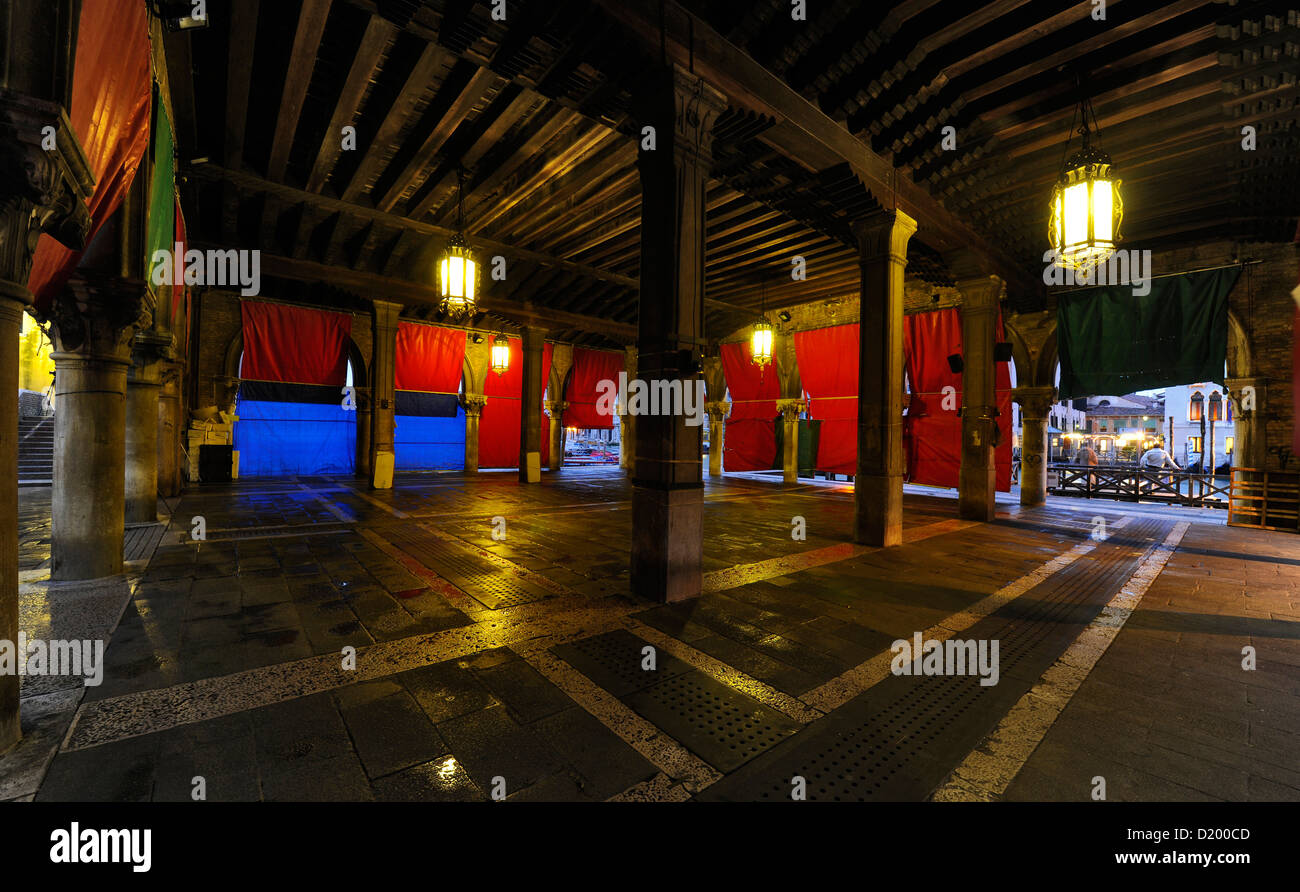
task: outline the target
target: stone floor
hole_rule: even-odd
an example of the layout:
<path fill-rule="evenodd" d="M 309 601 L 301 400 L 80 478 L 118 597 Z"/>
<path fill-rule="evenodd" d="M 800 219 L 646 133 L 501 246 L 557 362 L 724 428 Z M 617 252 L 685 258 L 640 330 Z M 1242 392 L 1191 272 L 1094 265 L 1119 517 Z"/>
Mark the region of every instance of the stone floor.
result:
<path fill-rule="evenodd" d="M 102 685 L 43 675 L 24 677 L 24 742 L 0 760 L 0 800 L 188 800 L 199 790 L 208 800 L 583 800 L 788 799 L 797 787 L 810 799 L 1095 799 L 1100 777 L 1109 800 L 1300 799 L 1300 539 L 1223 526 L 1221 512 L 1172 512 L 1101 502 L 1023 510 L 1006 497 L 992 525 L 958 521 L 953 498 L 908 489 L 903 547 L 884 550 L 850 544 L 851 487 L 728 475 L 705 487 L 705 596 L 683 605 L 655 605 L 629 595 L 630 486 L 614 468 L 567 469 L 525 488 L 511 474 L 399 476 L 394 490 L 378 493 L 349 478 L 257 480 L 195 489 L 165 505 L 151 556 L 131 561 L 125 576 L 84 585 L 48 582 L 48 490 L 21 490 L 22 628 L 35 638 L 109 638 Z M 974 675 L 900 675 L 891 671 L 891 643 L 922 637 L 1001 643 L 999 683 L 982 686 Z M 1254 647 L 1255 669 L 1242 669 L 1244 647 Z M 204 542 L 189 538 L 198 518 L 207 529 Z"/>

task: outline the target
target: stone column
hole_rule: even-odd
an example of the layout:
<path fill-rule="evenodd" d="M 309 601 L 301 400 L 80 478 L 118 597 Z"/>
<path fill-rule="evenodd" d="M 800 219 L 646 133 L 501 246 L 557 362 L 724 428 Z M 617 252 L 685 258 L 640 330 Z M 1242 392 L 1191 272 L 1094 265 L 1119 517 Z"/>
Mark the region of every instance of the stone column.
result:
<path fill-rule="evenodd" d="M 902 418 L 904 385 L 903 338 L 904 316 L 904 274 L 908 241 L 916 229 L 916 222 L 902 211 L 879 211 L 857 222 L 853 228 L 859 244 L 859 260 L 861 273 L 858 432 L 858 454 L 855 487 L 854 540 L 862 544 L 890 546 L 902 544 L 903 449 Z"/>
<path fill-rule="evenodd" d="M 371 460 L 373 403 L 369 387 L 356 387 L 354 391 L 356 403 L 356 476 L 370 478 L 372 471 Z"/>
<path fill-rule="evenodd" d="M 549 456 L 548 469 L 552 471 L 559 471 L 563 464 L 564 441 L 563 436 L 563 412 L 568 406 L 567 401 L 557 400 L 548 400 L 545 405 L 549 418 L 549 422 L 547 434 L 549 438 Z"/>
<path fill-rule="evenodd" d="M 722 475 L 723 470 L 724 445 L 725 429 L 725 419 L 730 410 L 730 404 L 727 400 L 708 401 L 704 406 L 709 418 L 710 430 L 709 475 L 714 477 Z"/>
<path fill-rule="evenodd" d="M 142 331 L 133 338 L 131 361 L 127 378 L 125 421 L 125 488 L 124 519 L 126 523 L 157 523 L 159 455 L 159 408 L 162 385 L 162 360 L 165 353 L 170 351 L 170 336 L 151 331 Z"/>
<path fill-rule="evenodd" d="M 639 150 L 638 165 L 642 189 L 639 323 L 637 377 L 648 382 L 680 380 L 682 387 L 695 387 L 699 374 L 695 360 L 704 344 L 705 191 L 711 159 L 713 121 L 727 104 L 723 95 L 686 70 L 676 67 L 648 74 L 637 93 L 636 116 L 640 126 L 653 126 L 657 140 L 655 148 Z M 636 421 L 636 457 L 633 475 L 633 535 L 631 551 L 631 583 L 635 595 L 669 603 L 700 596 L 702 588 L 703 487 L 701 426 L 690 426 L 684 414 L 647 414 Z"/>
<path fill-rule="evenodd" d="M 807 407 L 803 400 L 784 399 L 778 401 L 777 408 L 783 419 L 783 483 L 794 484 L 798 482 L 799 424 L 799 415 Z"/>
<path fill-rule="evenodd" d="M 961 316 L 963 353 L 962 398 L 962 445 L 959 478 L 959 517 L 970 520 L 993 521 L 995 514 L 996 474 L 994 442 L 997 434 L 997 404 L 995 388 L 994 342 L 999 300 L 1004 284 L 997 276 L 981 276 L 957 281 L 957 288 L 962 293 Z"/>
<path fill-rule="evenodd" d="M 1232 467 L 1263 469 L 1267 467 L 1267 448 L 1265 432 L 1265 413 L 1268 379 L 1264 377 L 1230 378 L 1225 382 L 1232 402 L 1234 446 L 1232 460 Z M 1168 447 L 1172 455 L 1172 441 Z"/>
<path fill-rule="evenodd" d="M 373 333 L 372 386 L 373 403 L 371 427 L 372 439 L 370 473 L 372 489 L 391 489 L 395 462 L 395 358 L 398 317 L 402 307 L 400 303 L 374 299 Z"/>
<path fill-rule="evenodd" d="M 479 425 L 482 411 L 487 401 L 485 396 L 480 394 L 466 394 L 462 401 L 466 414 L 465 471 L 469 473 L 477 473 L 479 469 Z"/>
<path fill-rule="evenodd" d="M 520 407 L 521 416 L 520 423 L 519 476 L 520 483 L 539 483 L 541 476 L 540 460 L 542 399 L 545 388 L 543 377 L 543 355 L 545 330 L 530 326 L 524 328 L 522 350 L 523 372 Z"/>
<path fill-rule="evenodd" d="M 157 441 L 158 493 L 165 498 L 177 497 L 181 491 L 181 476 L 180 447 L 183 431 L 181 404 L 181 393 L 184 371 L 183 363 L 168 361 L 160 364 L 160 386 L 157 417 L 158 433 Z"/>
<path fill-rule="evenodd" d="M 1043 504 L 1046 498 L 1048 441 L 1048 416 L 1056 398 L 1056 387 L 1037 386 L 1017 387 L 1013 392 L 1013 398 L 1020 404 L 1022 425 L 1020 487 L 1020 505 L 1030 507 Z"/>
<path fill-rule="evenodd" d="M 52 497 L 52 540 L 51 579 L 60 581 L 99 578 L 122 572 L 126 461 L 126 389 L 134 332 L 149 325 L 146 284 L 95 271 L 80 270 L 53 303 L 52 312 L 56 395 L 54 477 Z M 156 438 L 149 443 L 156 450 Z"/>
<path fill-rule="evenodd" d="M 18 348 L 23 312 L 33 301 L 27 286 L 39 234 L 48 233 L 69 248 L 83 248 L 91 222 L 84 203 L 93 190 L 94 179 L 64 110 L 69 102 L 75 44 L 70 27 L 76 7 L 72 0 L 9 0 L 7 32 L 0 41 L 0 122 L 4 122 L 0 143 L 0 640 L 14 642 L 18 636 L 18 527 L 17 510 Z M 20 677 L 14 673 L 0 675 L 0 754 L 11 748 L 21 737 L 19 710 Z M 55 149 L 45 149 L 46 127 L 54 127 Z"/>

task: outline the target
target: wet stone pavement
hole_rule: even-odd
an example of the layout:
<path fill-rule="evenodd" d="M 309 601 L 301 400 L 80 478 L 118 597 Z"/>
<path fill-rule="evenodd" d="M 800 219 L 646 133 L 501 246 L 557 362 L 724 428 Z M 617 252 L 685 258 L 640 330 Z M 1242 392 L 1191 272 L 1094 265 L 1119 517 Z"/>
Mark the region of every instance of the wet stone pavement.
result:
<path fill-rule="evenodd" d="M 165 505 L 156 545 L 122 577 L 88 584 L 48 583 L 48 490 L 23 489 L 21 622 L 28 634 L 109 637 L 102 686 L 82 688 L 75 679 L 24 678 L 24 742 L 0 761 L 0 800 L 190 800 L 198 777 L 208 800 L 677 800 L 782 798 L 795 774 L 819 778 L 808 798 L 1089 798 L 1085 778 L 1112 771 L 1111 798 L 1300 798 L 1292 737 L 1300 724 L 1300 551 L 1287 536 L 1125 513 L 1121 504 L 1023 510 L 1008 500 L 992 525 L 958 521 L 952 498 L 908 494 L 903 547 L 881 550 L 850 544 L 851 488 L 726 476 L 705 484 L 705 596 L 665 606 L 635 599 L 629 590 L 630 484 L 618 470 L 593 468 L 544 475 L 541 485 L 521 486 L 512 475 L 399 475 L 393 491 L 373 491 L 351 478 L 250 479 L 229 486 L 196 488 Z M 928 638 L 981 637 L 1024 643 L 992 691 L 974 678 L 899 677 L 889 671 L 891 642 L 921 633 Z M 1014 720 L 1065 670 L 1076 673 L 1044 727 L 1014 726 Z M 1258 647 L 1261 666 L 1246 677 L 1238 664 L 1245 643 Z M 997 736 L 1018 732 L 1033 744 L 1009 756 Z M 1095 541 L 1093 516 L 1105 516 L 1114 534 Z M 189 540 L 195 517 L 206 525 L 206 541 Z M 795 517 L 806 521 L 806 540 L 790 536 Z M 920 703 L 894 716 L 882 703 Z M 859 746 L 845 769 L 833 754 Z M 1212 780 L 1226 764 L 1236 783 Z"/>

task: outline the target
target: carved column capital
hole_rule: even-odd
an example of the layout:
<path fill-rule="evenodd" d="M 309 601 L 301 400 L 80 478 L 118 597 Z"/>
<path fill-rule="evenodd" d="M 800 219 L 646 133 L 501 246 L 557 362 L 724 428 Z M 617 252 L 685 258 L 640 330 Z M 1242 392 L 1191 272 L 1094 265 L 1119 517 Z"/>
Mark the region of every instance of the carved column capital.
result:
<path fill-rule="evenodd" d="M 468 416 L 477 418 L 486 404 L 487 400 L 486 396 L 479 394 L 466 394 L 461 400 L 461 404 Z"/>
<path fill-rule="evenodd" d="M 874 261 L 886 258 L 900 265 L 905 265 L 908 242 L 917 229 L 917 222 L 903 211 L 880 209 L 859 219 L 852 224 L 852 231 L 858 242 L 860 260 L 864 262 Z"/>
<path fill-rule="evenodd" d="M 807 405 L 805 401 L 801 399 L 783 399 L 777 401 L 776 408 L 782 415 L 784 420 L 788 422 L 793 421 L 797 421 L 800 413 L 806 409 Z"/>
<path fill-rule="evenodd" d="M 548 415 L 553 419 L 558 418 L 560 413 L 569 407 L 569 402 L 562 400 L 545 400 L 544 407 Z"/>
<path fill-rule="evenodd" d="M 79 269 L 70 279 L 67 286 L 56 296 L 48 310 L 50 333 L 56 352 L 67 354 L 75 353 L 127 358 L 136 334 L 151 327 L 152 317 L 148 288 L 143 281 L 127 279 L 117 275 L 89 269 Z"/>
<path fill-rule="evenodd" d="M 1041 419 L 1046 418 L 1050 413 L 1051 407 L 1057 400 L 1057 391 L 1055 387 L 1046 387 L 1042 386 L 1034 387 L 1016 387 L 1012 392 L 1013 399 L 1021 405 L 1022 413 L 1026 418 Z"/>
<path fill-rule="evenodd" d="M 1228 397 L 1232 403 L 1234 418 L 1244 420 L 1250 418 L 1256 410 L 1262 410 L 1269 380 L 1265 377 L 1249 377 L 1247 378 L 1230 378 L 1225 381 Z"/>
<path fill-rule="evenodd" d="M 731 407 L 731 402 L 724 400 L 718 400 L 716 401 L 707 401 L 704 405 L 705 410 L 711 417 L 714 421 L 720 421 L 728 415 Z"/>
<path fill-rule="evenodd" d="M 31 302 L 26 286 L 31 270 L 33 256 L 41 233 L 48 233 L 69 248 L 82 249 L 92 223 L 85 203 L 92 193 L 95 180 L 62 106 L 0 87 L 0 291 L 24 303 Z"/>

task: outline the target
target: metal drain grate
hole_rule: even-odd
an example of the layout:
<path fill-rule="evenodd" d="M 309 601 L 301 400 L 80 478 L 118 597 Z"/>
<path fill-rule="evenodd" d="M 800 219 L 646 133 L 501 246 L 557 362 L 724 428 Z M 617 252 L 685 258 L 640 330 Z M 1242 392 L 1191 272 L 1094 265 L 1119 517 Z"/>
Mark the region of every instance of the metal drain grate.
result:
<path fill-rule="evenodd" d="M 536 584 L 475 555 L 466 549 L 426 533 L 399 529 L 388 529 L 382 532 L 389 541 L 430 569 L 490 609 L 517 606 L 551 597 L 550 592 Z"/>
<path fill-rule="evenodd" d="M 1137 563 L 1166 531 L 1166 525 L 1155 520 L 1139 524 L 1105 544 L 1106 552 L 1099 560 L 1080 560 L 1010 604 L 956 636 L 966 640 L 998 639 L 1000 680 L 996 686 L 980 687 L 978 676 L 892 676 L 807 728 L 797 739 L 777 748 L 702 793 L 700 799 L 789 801 L 793 776 L 805 778 L 808 799 L 826 801 L 920 800 L 926 797 L 1056 660 L 1135 569 Z"/>
<path fill-rule="evenodd" d="M 209 530 L 205 540 L 185 540 L 192 544 L 201 544 L 207 542 L 269 538 L 301 537 L 342 533 L 350 531 L 353 527 L 340 523 L 320 523 L 301 525 L 275 525 L 215 530 Z"/>
<path fill-rule="evenodd" d="M 568 663 L 600 687 L 619 698 L 669 677 L 680 675 L 691 670 L 690 665 L 657 648 L 656 668 L 653 672 L 643 669 L 643 649 L 649 643 L 624 629 L 614 631 L 553 647 L 552 652 Z"/>
<path fill-rule="evenodd" d="M 732 771 L 791 735 L 801 727 L 797 722 L 703 674 L 693 671 L 661 680 L 642 690 L 621 698 L 627 705 L 722 772 Z"/>

